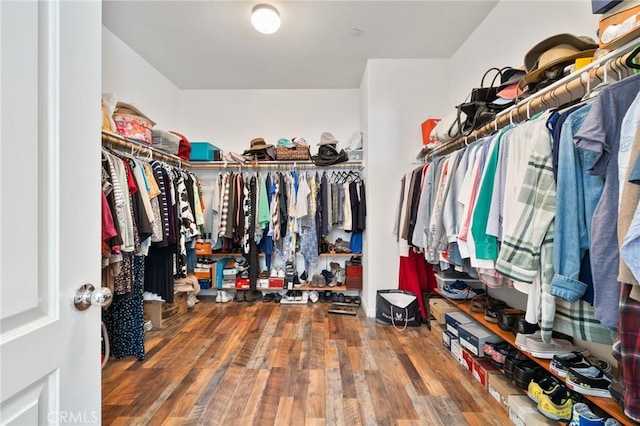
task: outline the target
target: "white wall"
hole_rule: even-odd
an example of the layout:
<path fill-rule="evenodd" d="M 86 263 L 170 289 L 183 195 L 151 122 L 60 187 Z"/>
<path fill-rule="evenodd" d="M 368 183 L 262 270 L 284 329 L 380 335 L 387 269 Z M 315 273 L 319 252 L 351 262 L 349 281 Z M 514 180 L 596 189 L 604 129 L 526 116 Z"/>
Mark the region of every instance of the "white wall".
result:
<path fill-rule="evenodd" d="M 591 3 L 587 0 L 536 1 L 502 0 L 497 5 L 449 60 L 449 81 L 450 89 L 446 101 L 450 109 L 463 101 L 473 87 L 479 87 L 480 81 L 485 71 L 492 67 L 501 68 L 507 66 L 518 67 L 523 64 L 525 54 L 539 42 L 555 34 L 566 33 L 589 36 L 597 41 L 598 15 L 591 14 Z"/>
<path fill-rule="evenodd" d="M 361 85 L 361 101 L 367 104 L 362 107 L 363 122 L 366 126 L 365 155 L 367 183 L 367 220 L 364 301 L 368 316 L 374 316 L 376 289 L 398 288 L 398 246 L 392 233 L 402 175 L 417 166 L 410 163 L 422 147 L 421 124 L 426 118 L 440 116 L 443 111 L 443 100 L 447 94 L 447 61 L 443 59 L 391 60 L 369 60 Z"/>
<path fill-rule="evenodd" d="M 194 141 L 209 141 L 224 151 L 242 152 L 250 147 L 250 140 L 261 136 L 269 143 L 276 144 L 278 139 L 283 138 L 304 137 L 311 146 L 311 152 L 315 153 L 322 132 L 331 132 L 339 142 L 338 148 L 345 146 L 350 136 L 360 129 L 359 112 L 359 89 L 337 89 L 335 90 L 184 90 L 180 92 L 180 123 L 186 137 Z"/>
<path fill-rule="evenodd" d="M 179 130 L 179 89 L 138 54 L 106 28 L 102 26 L 102 92 L 114 93 L 119 100 L 130 102 L 137 106 L 156 123 L 156 127 L 168 130 Z"/>

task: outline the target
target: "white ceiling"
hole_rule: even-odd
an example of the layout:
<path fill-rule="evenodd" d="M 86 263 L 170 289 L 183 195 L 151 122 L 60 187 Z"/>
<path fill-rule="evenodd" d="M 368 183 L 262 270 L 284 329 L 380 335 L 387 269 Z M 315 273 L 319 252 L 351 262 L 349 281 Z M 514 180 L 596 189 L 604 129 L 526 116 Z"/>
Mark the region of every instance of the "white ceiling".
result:
<path fill-rule="evenodd" d="M 499 0 L 447 1 L 286 1 L 268 2 L 279 9 L 282 20 L 281 30 L 272 35 L 263 35 L 254 30 L 249 22 L 252 6 L 262 1 L 108 1 L 103 1 L 103 22 L 105 26 L 181 89 L 273 89 L 358 88 L 367 60 L 374 58 L 448 58 L 454 53 L 493 8 Z M 361 35 L 355 37 L 349 34 L 352 28 L 361 29 Z"/>

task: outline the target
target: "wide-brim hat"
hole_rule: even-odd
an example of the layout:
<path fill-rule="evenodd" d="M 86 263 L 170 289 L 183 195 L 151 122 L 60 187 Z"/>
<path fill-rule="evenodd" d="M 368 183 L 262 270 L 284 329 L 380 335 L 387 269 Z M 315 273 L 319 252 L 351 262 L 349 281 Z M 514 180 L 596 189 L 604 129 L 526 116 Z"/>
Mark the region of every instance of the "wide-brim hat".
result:
<path fill-rule="evenodd" d="M 273 147 L 273 145 L 269 144 L 267 144 L 263 138 L 256 138 L 250 141 L 250 149 L 246 150 L 248 152 L 255 151 L 259 150 Z"/>
<path fill-rule="evenodd" d="M 326 145 L 336 145 L 338 142 L 332 134 L 328 132 L 323 132 L 320 137 L 320 141 L 318 144 L 319 146 Z"/>
<path fill-rule="evenodd" d="M 342 150 L 339 152 L 334 148 L 333 144 L 326 144 L 320 146 L 318 150 L 318 154 L 311 157 L 313 163 L 320 166 L 324 166 L 336 164 L 342 162 L 348 161 L 348 156 L 344 150 Z"/>
<path fill-rule="evenodd" d="M 560 34 L 547 38 L 536 45 L 525 55 L 524 62 L 527 73 L 519 83 L 519 88 L 523 88 L 528 85 L 543 79 L 545 71 L 562 64 L 568 64 L 573 62 L 579 58 L 584 58 L 593 57 L 598 45 L 592 38 L 584 36 L 578 36 L 566 34 Z"/>

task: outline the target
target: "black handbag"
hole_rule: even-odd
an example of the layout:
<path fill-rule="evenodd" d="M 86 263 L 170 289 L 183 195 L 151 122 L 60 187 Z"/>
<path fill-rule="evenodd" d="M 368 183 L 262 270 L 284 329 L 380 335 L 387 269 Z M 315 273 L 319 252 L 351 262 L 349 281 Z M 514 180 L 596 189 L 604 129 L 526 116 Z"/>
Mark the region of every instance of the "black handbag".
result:
<path fill-rule="evenodd" d="M 482 78 L 480 87 L 472 89 L 471 94 L 467 97 L 468 101 L 456 106 L 458 113 L 459 134 L 463 136 L 467 136 L 480 127 L 492 120 L 501 109 L 491 103 L 497 99 L 498 87 L 495 82 L 502 76 L 502 71 L 510 67 L 500 69 L 494 67 L 486 71 Z M 494 71 L 496 72 L 490 86 L 484 88 L 485 79 L 487 75 Z M 460 117 L 463 112 L 466 117 L 464 121 Z"/>
<path fill-rule="evenodd" d="M 407 326 L 418 327 L 421 323 L 420 310 L 417 298 L 415 294 L 409 291 L 393 289 L 387 290 L 378 290 L 376 300 L 376 322 L 387 325 L 391 325 L 399 331 L 405 330 Z"/>

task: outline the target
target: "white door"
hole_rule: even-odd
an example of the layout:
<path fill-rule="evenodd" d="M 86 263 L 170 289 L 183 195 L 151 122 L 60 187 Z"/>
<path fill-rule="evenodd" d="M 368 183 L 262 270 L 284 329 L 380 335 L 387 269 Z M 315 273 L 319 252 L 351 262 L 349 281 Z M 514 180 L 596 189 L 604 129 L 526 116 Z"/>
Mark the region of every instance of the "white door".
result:
<path fill-rule="evenodd" d="M 12 1 L 0 0 L 0 383 L 0 424 L 33 426 L 43 424 L 96 424 L 100 422 L 100 307 L 92 307 L 83 312 L 74 311 L 71 301 L 75 288 L 86 282 L 100 287 L 100 175 L 101 5 L 99 1 Z"/>

